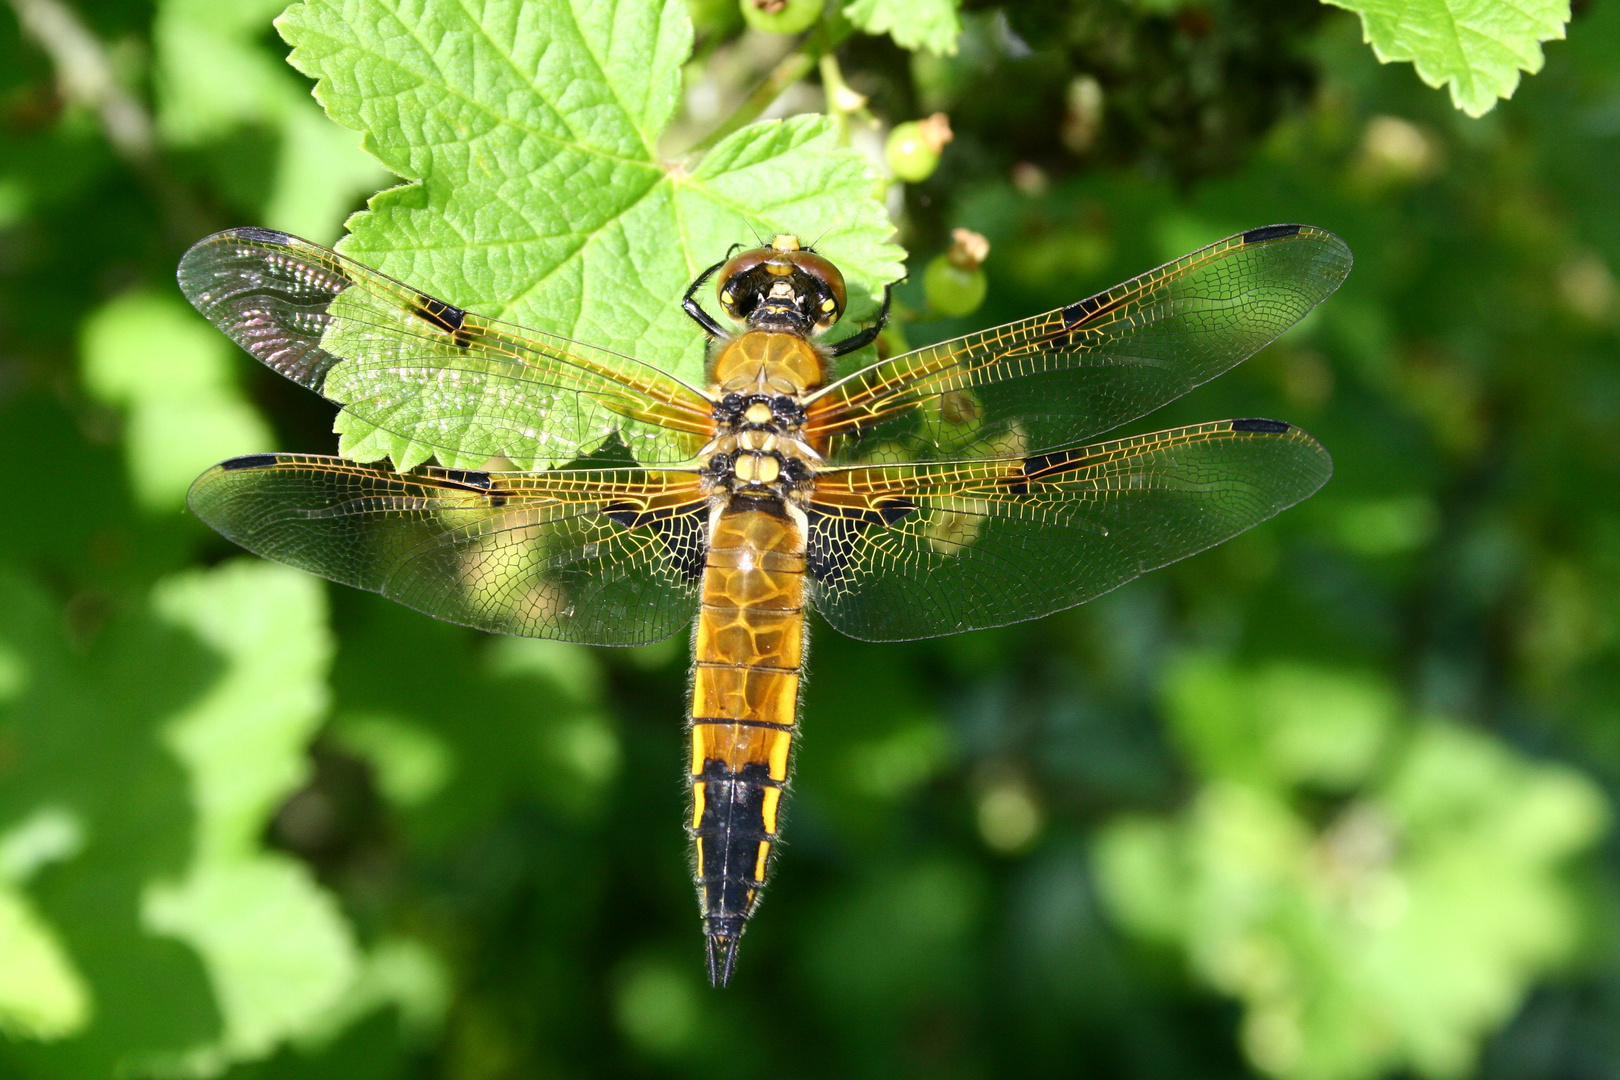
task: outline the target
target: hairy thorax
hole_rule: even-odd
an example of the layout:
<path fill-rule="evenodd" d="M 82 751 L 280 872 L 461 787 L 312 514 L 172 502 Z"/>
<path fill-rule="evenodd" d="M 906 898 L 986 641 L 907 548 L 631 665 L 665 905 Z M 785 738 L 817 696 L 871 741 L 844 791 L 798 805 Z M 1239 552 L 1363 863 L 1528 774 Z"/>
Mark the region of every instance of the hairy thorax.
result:
<path fill-rule="evenodd" d="M 716 435 L 703 450 L 704 469 L 714 495 L 780 499 L 786 507 L 797 507 L 802 501 L 820 454 L 801 434 L 805 416 L 804 397 L 825 382 L 830 362 L 825 351 L 798 334 L 752 331 L 721 343 L 710 361 L 710 391 L 719 400 L 715 411 Z"/>

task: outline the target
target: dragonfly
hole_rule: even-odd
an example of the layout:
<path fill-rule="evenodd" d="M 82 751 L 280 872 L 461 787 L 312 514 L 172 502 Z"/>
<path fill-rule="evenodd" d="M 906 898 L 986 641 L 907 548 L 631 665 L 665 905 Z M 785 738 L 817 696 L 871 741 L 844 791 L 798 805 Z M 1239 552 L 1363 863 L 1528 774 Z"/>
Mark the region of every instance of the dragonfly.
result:
<path fill-rule="evenodd" d="M 473 314 L 322 247 L 281 232 L 247 226 L 200 240 L 179 263 L 179 285 L 194 307 L 259 361 L 338 404 L 355 420 L 441 462 L 407 469 L 308 454 L 262 453 L 232 458 L 203 473 L 188 494 L 195 515 L 250 552 L 481 630 L 605 646 L 650 644 L 693 624 L 688 823 L 710 981 L 725 985 L 776 856 L 804 678 L 808 610 L 854 639 L 898 642 L 1020 622 L 1082 604 L 1143 574 L 1227 540 L 1315 493 L 1331 476 L 1331 457 L 1315 439 L 1287 421 L 1241 417 L 1094 443 L 1086 441 L 1144 415 L 1240 363 L 1290 328 L 1337 288 L 1353 265 L 1349 247 L 1324 229 L 1291 223 L 1249 229 L 1105 291 L 1054 310 L 893 356 L 838 378 L 836 360 L 876 340 L 889 311 L 888 290 L 871 325 L 836 341 L 827 336 L 846 312 L 848 291 L 837 265 L 788 234 L 721 260 L 695 277 L 681 304 L 707 335 L 705 381 L 696 386 L 640 359 Z M 718 317 L 699 297 L 712 278 Z"/>

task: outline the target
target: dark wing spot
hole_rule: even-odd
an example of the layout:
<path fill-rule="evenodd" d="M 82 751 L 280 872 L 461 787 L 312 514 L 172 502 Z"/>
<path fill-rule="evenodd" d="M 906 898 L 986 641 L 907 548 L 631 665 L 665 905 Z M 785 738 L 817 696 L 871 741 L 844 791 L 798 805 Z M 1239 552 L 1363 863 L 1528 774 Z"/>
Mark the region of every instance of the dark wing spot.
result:
<path fill-rule="evenodd" d="M 232 236 L 246 241 L 273 244 L 281 246 L 289 246 L 298 242 L 298 238 L 284 232 L 255 226 L 245 226 L 230 230 Z"/>
<path fill-rule="evenodd" d="M 1242 237 L 1245 244 L 1252 244 L 1296 235 L 1302 230 L 1303 226 L 1296 224 L 1280 224 L 1261 227 L 1243 232 Z"/>
<path fill-rule="evenodd" d="M 627 529 L 634 529 L 645 523 L 649 523 L 653 520 L 651 516 L 628 504 L 616 503 L 607 506 L 602 509 L 602 514 L 615 523 Z"/>
<path fill-rule="evenodd" d="M 452 485 L 487 492 L 491 486 L 491 478 L 487 472 L 471 471 L 445 468 L 432 471 L 432 475 Z"/>
<path fill-rule="evenodd" d="M 233 471 L 268 467 L 276 465 L 279 459 L 277 454 L 254 454 L 235 457 L 220 463 L 218 467 L 226 471 Z"/>
<path fill-rule="evenodd" d="M 1083 448 L 1054 452 L 1029 458 L 1022 463 L 1022 474 L 1025 479 L 1044 478 L 1052 474 L 1064 471 L 1087 457 L 1087 451 Z"/>
<path fill-rule="evenodd" d="M 916 504 L 908 500 L 900 499 L 885 500 L 879 505 L 877 513 L 884 525 L 891 526 L 897 523 L 916 511 Z"/>
<path fill-rule="evenodd" d="M 1251 418 L 1249 419 L 1239 419 L 1231 421 L 1231 430 L 1235 432 L 1252 433 L 1279 434 L 1287 432 L 1292 427 L 1289 423 L 1267 419 Z"/>
<path fill-rule="evenodd" d="M 442 330 L 452 334 L 460 331 L 467 313 L 463 310 L 432 297 L 420 294 L 413 309 L 413 313 Z"/>
<path fill-rule="evenodd" d="M 1061 315 L 1066 327 L 1072 327 L 1085 319 L 1095 315 L 1103 306 L 1103 297 L 1094 296 L 1069 305 L 1061 310 Z"/>
<path fill-rule="evenodd" d="M 876 508 L 867 510 L 811 504 L 806 511 L 809 529 L 805 566 L 813 578 L 824 583 L 836 581 L 855 558 L 861 533 L 868 528 L 893 526 L 917 511 L 916 503 L 905 499 L 889 499 L 879 503 Z"/>
<path fill-rule="evenodd" d="M 857 509 L 849 507 L 812 504 L 807 512 L 811 519 L 835 519 L 859 526 L 892 526 L 916 511 L 916 504 L 909 500 L 896 498 L 884 500 L 874 509 Z"/>
<path fill-rule="evenodd" d="M 629 503 L 612 503 L 603 508 L 602 513 L 616 523 L 627 528 L 637 528 L 672 519 L 679 513 L 691 513 L 690 507 L 662 507 L 651 510 L 641 510 Z"/>
<path fill-rule="evenodd" d="M 610 503 L 602 508 L 601 514 L 625 529 L 649 529 L 658 535 L 672 564 L 685 580 L 696 580 L 701 577 L 706 560 L 706 547 L 703 541 L 704 532 L 702 522 L 706 504 L 699 504 L 695 510 L 691 505 L 643 510 L 631 502 Z"/>

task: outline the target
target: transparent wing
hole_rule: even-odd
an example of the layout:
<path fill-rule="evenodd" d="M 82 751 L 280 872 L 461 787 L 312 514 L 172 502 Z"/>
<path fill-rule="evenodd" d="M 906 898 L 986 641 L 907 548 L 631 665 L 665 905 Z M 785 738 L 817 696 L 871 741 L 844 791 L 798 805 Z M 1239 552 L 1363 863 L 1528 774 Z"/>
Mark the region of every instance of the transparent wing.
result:
<path fill-rule="evenodd" d="M 181 260 L 178 276 L 182 291 L 201 313 L 265 365 L 338 403 L 360 420 L 431 450 L 444 463 L 480 463 L 501 455 L 523 468 L 542 468 L 572 460 L 618 434 L 638 461 L 668 463 L 688 459 L 712 428 L 712 404 L 702 393 L 656 368 L 617 353 L 470 314 L 324 248 L 273 230 L 243 227 L 211 235 L 191 248 Z"/>
<path fill-rule="evenodd" d="M 258 555 L 352 586 L 377 592 L 434 617 L 495 632 L 604 645 L 634 645 L 662 639 L 689 623 L 696 609 L 704 552 L 707 507 L 694 473 L 632 470 L 560 470 L 542 473 L 488 473 L 432 468 L 406 474 L 329 457 L 266 453 L 228 460 L 200 476 L 187 500 L 195 514 L 223 535 Z"/>
<path fill-rule="evenodd" d="M 1228 238 L 1093 297 L 1050 312 L 890 358 L 836 382 L 810 400 L 806 429 L 810 439 L 827 439 L 832 461 L 849 464 L 992 454 L 1020 456 L 1072 445 L 1150 412 L 1243 361 L 1290 327 L 1337 288 L 1351 269 L 1351 252 L 1337 236 L 1310 226 L 1276 224 Z"/>
<path fill-rule="evenodd" d="M 809 559 L 811 603 L 840 631 L 863 640 L 899 640 L 921 638 L 1027 620 L 1083 603 L 1147 572 L 1219 543 L 1311 495 L 1329 478 L 1332 460 L 1314 438 L 1282 422 L 1265 420 L 1228 420 L 1028 457 L 835 469 L 818 476 L 810 512 Z"/>

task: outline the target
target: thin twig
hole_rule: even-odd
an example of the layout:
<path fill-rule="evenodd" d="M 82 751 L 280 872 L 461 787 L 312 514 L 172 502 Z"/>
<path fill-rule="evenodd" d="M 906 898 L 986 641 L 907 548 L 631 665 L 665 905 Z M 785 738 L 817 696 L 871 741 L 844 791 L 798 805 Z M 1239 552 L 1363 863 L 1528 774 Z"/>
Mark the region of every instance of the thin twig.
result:
<path fill-rule="evenodd" d="M 165 213 L 167 226 L 177 241 L 188 242 L 206 230 L 209 219 L 184 188 L 177 184 L 164 167 L 150 114 L 146 107 L 120 83 L 108 52 L 101 42 L 89 31 L 72 8 L 60 0 L 9 0 L 23 30 L 36 42 L 53 63 L 58 90 L 63 100 L 95 110 L 107 141 L 147 186 Z"/>
<path fill-rule="evenodd" d="M 851 31 L 848 21 L 839 20 L 838 25 L 831 27 L 824 22 L 808 35 L 799 48 L 784 57 L 738 107 L 708 135 L 691 148 L 694 153 L 708 150 L 724 138 L 755 120 L 790 86 L 806 76 L 818 63 L 822 56 L 830 54 Z"/>
<path fill-rule="evenodd" d="M 10 0 L 22 28 L 34 39 L 53 62 L 61 98 L 93 108 L 99 115 L 106 138 L 120 155 L 135 161 L 150 161 L 155 151 L 152 121 L 144 107 L 119 84 L 106 50 L 81 22 L 75 13 L 59 0 Z"/>

